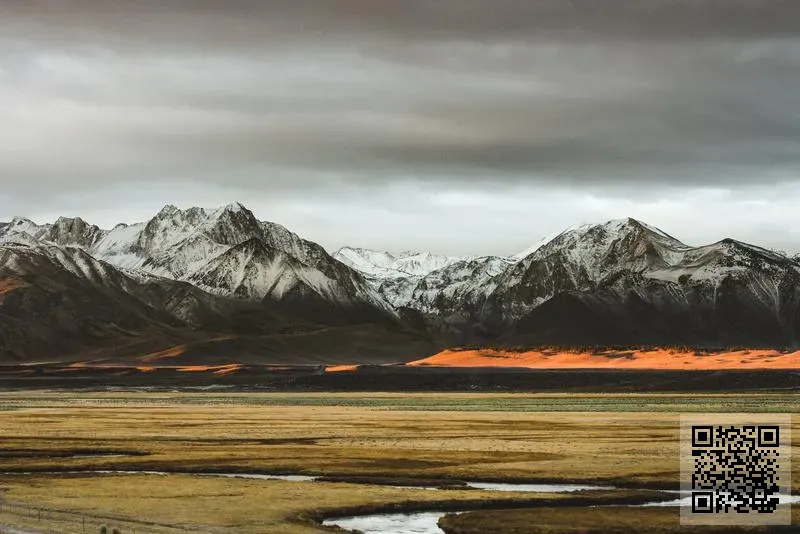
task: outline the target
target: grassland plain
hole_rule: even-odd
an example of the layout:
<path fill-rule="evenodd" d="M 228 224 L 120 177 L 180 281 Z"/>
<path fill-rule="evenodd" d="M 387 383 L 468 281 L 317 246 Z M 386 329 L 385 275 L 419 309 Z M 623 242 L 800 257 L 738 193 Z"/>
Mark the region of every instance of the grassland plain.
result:
<path fill-rule="evenodd" d="M 510 510 L 481 510 L 458 515 L 452 514 L 444 517 L 439 524 L 449 534 L 512 534 L 516 533 L 539 534 L 562 534 L 566 533 L 579 534 L 627 534 L 641 531 L 644 527 L 648 533 L 669 534 L 693 534 L 700 533 L 731 534 L 747 532 L 797 532 L 797 526 L 747 527 L 725 526 L 682 526 L 678 523 L 675 510 L 662 507 L 633 508 L 613 506 L 582 508 L 579 514 L 565 513 L 564 508 L 544 507 Z M 794 509 L 792 523 L 800 522 L 800 515 Z"/>
<path fill-rule="evenodd" d="M 181 532 L 306 533 L 325 531 L 310 520 L 338 508 L 358 509 L 405 504 L 504 499 L 529 502 L 549 496 L 453 489 L 436 492 L 346 482 L 351 478 L 581 482 L 629 487 L 675 487 L 678 479 L 678 422 L 680 412 L 799 412 L 798 396 L 785 393 L 733 395 L 631 395 L 435 394 L 343 394 L 151 393 L 139 392 L 0 392 L 0 500 L 0 525 L 29 528 L 34 532 L 85 532 L 95 532 L 100 523 L 119 525 L 125 534 Z M 340 478 L 333 482 L 293 482 L 192 476 L 197 472 L 247 472 L 313 474 Z M 622 514 L 661 514 L 655 524 L 677 526 L 677 510 L 643 512 L 628 507 Z M 167 471 L 178 475 L 66 473 L 66 471 Z M 559 531 L 558 508 L 546 513 L 554 532 Z M 796 461 L 792 485 L 800 487 Z M 495 512 L 474 512 L 496 520 Z M 793 446 L 800 440 L 800 431 L 795 429 Z"/>

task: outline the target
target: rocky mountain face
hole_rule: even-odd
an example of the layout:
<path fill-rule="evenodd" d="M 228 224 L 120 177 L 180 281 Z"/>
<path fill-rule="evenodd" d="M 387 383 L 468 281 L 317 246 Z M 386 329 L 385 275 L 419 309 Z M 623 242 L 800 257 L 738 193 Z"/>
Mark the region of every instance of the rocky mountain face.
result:
<path fill-rule="evenodd" d="M 575 345 L 686 344 L 701 346 L 796 346 L 800 338 L 800 292 L 798 286 L 800 267 L 796 259 L 729 239 L 708 246 L 691 247 L 660 230 L 630 218 L 567 230 L 516 256 L 457 259 L 423 276 L 389 277 L 376 281 L 378 289 L 393 306 L 411 310 L 420 315 L 422 322 L 446 344 L 540 345 L 544 344 Z"/>
<path fill-rule="evenodd" d="M 663 231 L 631 218 L 566 230 L 513 257 L 449 257 L 417 252 L 391 253 L 346 247 L 330 256 L 323 248 L 274 223 L 260 221 L 240 203 L 213 210 L 167 206 L 149 221 L 104 230 L 75 217 L 40 226 L 22 217 L 0 225 L 0 361 L 125 357 L 173 346 L 201 346 L 204 359 L 225 350 L 247 355 L 248 361 L 261 362 L 267 353 L 275 361 L 320 361 L 356 355 L 368 362 L 371 354 L 380 354 L 381 362 L 422 358 L 445 346 L 472 344 L 508 346 L 557 345 L 592 345 L 797 346 L 800 339 L 800 266 L 795 258 L 730 239 L 699 247 L 688 246 Z"/>
<path fill-rule="evenodd" d="M 502 316 L 500 340 L 505 343 L 543 343 L 571 341 L 586 344 L 683 344 L 701 346 L 796 346 L 800 333 L 800 266 L 796 261 L 761 248 L 728 239 L 707 246 L 689 247 L 655 229 L 630 219 L 583 230 L 583 239 L 574 234 L 542 248 L 507 271 L 498 282 L 501 289 L 490 295 L 483 311 L 486 316 Z"/>
<path fill-rule="evenodd" d="M 93 257 L 123 270 L 189 282 L 211 293 L 226 296 L 232 295 L 243 299 L 280 301 L 289 295 L 305 294 L 314 296 L 342 308 L 373 307 L 391 315 L 391 307 L 366 283 L 361 274 L 333 259 L 317 244 L 304 240 L 277 224 L 258 221 L 250 210 L 237 203 L 215 210 L 196 208 L 181 210 L 169 205 L 147 222 L 133 225 L 119 225 L 107 232 L 80 220 L 61 218 L 55 224 L 39 226 L 25 219 L 13 221 L 0 236 L 0 242 L 47 243 L 62 246 L 77 246 Z"/>
<path fill-rule="evenodd" d="M 116 355 L 183 342 L 191 343 L 219 336 L 295 335 L 357 325 L 376 325 L 370 343 L 392 335 L 399 344 L 408 339 L 416 348 L 412 356 L 431 350 L 431 345 L 401 323 L 396 312 L 360 273 L 332 258 L 320 245 L 301 239 L 278 224 L 258 221 L 243 205 L 235 204 L 214 210 L 195 208 L 181 210 L 169 205 L 147 222 L 103 230 L 80 219 L 59 218 L 54 224 L 38 225 L 22 217 L 0 225 L 0 360 L 58 359 L 67 354 L 107 354 L 112 346 Z M 336 334 L 340 347 L 328 346 L 330 352 L 346 348 L 347 336 Z M 370 338 L 369 328 L 361 328 L 362 337 Z"/>
<path fill-rule="evenodd" d="M 3 361 L 58 360 L 63 355 L 85 350 L 89 352 L 112 344 L 115 339 L 127 338 L 127 342 L 134 343 L 147 337 L 175 343 L 180 337 L 180 321 L 166 309 L 150 305 L 136 296 L 140 284 L 110 266 L 96 260 L 78 248 L 43 245 L 9 244 L 0 247 L 0 353 Z"/>

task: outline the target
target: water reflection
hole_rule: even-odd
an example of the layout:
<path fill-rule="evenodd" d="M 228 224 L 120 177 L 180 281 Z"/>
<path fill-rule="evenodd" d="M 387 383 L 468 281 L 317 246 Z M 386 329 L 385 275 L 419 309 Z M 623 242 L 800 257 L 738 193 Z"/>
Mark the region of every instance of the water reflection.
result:
<path fill-rule="evenodd" d="M 359 531 L 365 534 L 445 534 L 438 526 L 439 519 L 444 516 L 446 512 L 422 512 L 409 514 L 382 514 L 325 520 L 322 525 L 329 526 L 337 526 L 344 529 Z"/>

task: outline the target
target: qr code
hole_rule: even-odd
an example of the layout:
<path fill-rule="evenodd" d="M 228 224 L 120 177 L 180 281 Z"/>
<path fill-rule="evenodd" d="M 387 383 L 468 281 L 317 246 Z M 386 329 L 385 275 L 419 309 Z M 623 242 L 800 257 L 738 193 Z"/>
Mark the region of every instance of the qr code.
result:
<path fill-rule="evenodd" d="M 763 422 L 753 421 L 754 415 L 721 414 L 702 420 L 687 421 L 682 416 L 682 489 L 685 497 L 692 500 L 681 510 L 682 522 L 686 514 L 696 517 L 706 517 L 708 522 L 702 524 L 713 524 L 720 516 L 751 517 L 742 524 L 783 524 L 790 513 L 787 506 L 783 506 L 791 489 L 790 470 L 790 442 L 791 422 L 781 415 L 773 414 Z M 771 516 L 779 512 L 783 514 L 780 523 L 775 522 Z M 738 521 L 730 517 L 728 521 Z"/>
<path fill-rule="evenodd" d="M 780 489 L 779 463 L 780 429 L 779 425 L 719 426 L 692 426 L 692 456 L 694 460 L 694 473 L 692 479 L 692 513 L 774 513 L 779 503 Z"/>

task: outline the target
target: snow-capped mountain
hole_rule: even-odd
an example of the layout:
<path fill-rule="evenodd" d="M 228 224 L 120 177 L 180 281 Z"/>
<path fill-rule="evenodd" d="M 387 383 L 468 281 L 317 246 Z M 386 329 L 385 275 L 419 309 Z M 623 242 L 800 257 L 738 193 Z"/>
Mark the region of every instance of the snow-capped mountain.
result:
<path fill-rule="evenodd" d="M 64 246 L 77 246 L 93 257 L 130 272 L 148 274 L 191 283 L 211 293 L 254 300 L 268 299 L 279 300 L 289 293 L 312 295 L 337 307 L 373 307 L 391 314 L 391 308 L 379 294 L 355 271 L 334 260 L 319 245 L 302 239 L 278 224 L 258 221 L 252 212 L 238 202 L 215 210 L 196 208 L 181 210 L 169 204 L 147 222 L 130 225 L 121 224 L 106 232 L 81 220 L 61 218 L 53 224 L 39 226 L 26 219 L 15 219 L 4 231 L 0 229 L 0 242 L 49 243 Z"/>
<path fill-rule="evenodd" d="M 800 337 L 798 262 L 778 253 L 729 239 L 695 248 L 644 222 L 628 218 L 595 225 L 580 226 L 556 234 L 511 258 L 485 257 L 452 262 L 423 276 L 386 275 L 369 269 L 385 299 L 398 308 L 409 308 L 423 315 L 427 326 L 453 343 L 479 342 L 535 343 L 606 342 L 649 342 L 730 343 L 757 339 L 759 343 L 796 343 Z"/>
<path fill-rule="evenodd" d="M 170 344 L 179 341 L 180 321 L 162 307 L 154 307 L 135 295 L 146 287 L 136 280 L 125 275 L 112 266 L 93 258 L 80 248 L 45 244 L 20 244 L 0 244 L 0 356 L 3 360 L 58 359 L 63 355 L 80 351 L 89 353 L 112 340 L 125 338 L 125 342 L 146 347 L 150 340 Z"/>
<path fill-rule="evenodd" d="M 397 258 L 389 252 L 353 247 L 343 247 L 333 253 L 333 257 L 339 261 L 357 270 L 366 276 L 375 279 L 404 277 L 410 274 L 391 267 Z"/>
<path fill-rule="evenodd" d="M 301 357 L 314 361 L 355 355 L 367 363 L 375 358 L 414 358 L 434 352 L 429 339 L 398 321 L 397 313 L 358 272 L 331 257 L 323 248 L 274 223 L 257 220 L 250 211 L 238 203 L 211 210 L 196 208 L 181 210 L 169 205 L 148 221 L 104 230 L 78 219 L 60 218 L 53 223 L 40 225 L 21 217 L 0 225 L 0 357 L 1 361 L 84 358 L 124 358 L 170 347 L 230 340 L 231 357 L 244 355 L 257 362 L 266 355 L 285 363 Z M 217 342 L 204 352 L 224 359 L 226 354 Z M 380 345 L 391 339 L 391 348 Z"/>
<path fill-rule="evenodd" d="M 7 242 L 13 242 L 31 244 L 42 242 L 48 242 L 63 245 L 73 245 L 85 248 L 90 247 L 103 235 L 103 231 L 96 226 L 91 226 L 81 219 L 60 217 L 55 223 L 40 226 L 26 218 L 18 217 L 7 223 L 0 223 L 0 243 Z"/>
<path fill-rule="evenodd" d="M 594 288 L 605 278 L 623 271 L 640 272 L 664 268 L 675 263 L 691 248 L 660 230 L 634 219 L 611 220 L 600 225 L 586 225 L 563 232 L 518 260 L 501 274 L 497 282 L 503 292 L 503 316 L 518 318 L 557 294 L 569 291 L 584 291 Z"/>
<path fill-rule="evenodd" d="M 777 274 L 776 267 L 779 271 L 796 269 L 797 264 L 791 259 L 763 249 L 728 239 L 712 245 L 692 248 L 658 229 L 633 219 L 621 219 L 598 225 L 585 226 L 562 233 L 510 267 L 496 280 L 503 293 L 504 316 L 520 317 L 540 304 L 558 294 L 573 291 L 588 291 L 598 288 L 623 273 L 639 275 L 646 279 L 666 281 L 678 284 L 682 281 L 718 285 L 725 279 L 756 271 L 762 276 Z"/>
<path fill-rule="evenodd" d="M 9 222 L 0 224 L 0 243 L 34 244 L 38 242 L 40 237 L 48 231 L 49 227 L 48 225 L 41 227 L 28 219 L 21 217 L 16 217 Z"/>
<path fill-rule="evenodd" d="M 422 314 L 429 329 L 438 334 L 447 334 L 450 323 L 460 324 L 469 321 L 494 287 L 493 279 L 513 263 L 512 259 L 492 256 L 476 257 L 443 256 L 419 251 L 406 251 L 396 255 L 387 252 L 360 248 L 345 247 L 335 252 L 334 257 L 361 272 L 389 304 L 399 310 L 409 309 Z"/>
<path fill-rule="evenodd" d="M 510 259 L 491 256 L 458 260 L 421 276 L 395 277 L 384 281 L 379 285 L 379 290 L 389 302 L 396 307 L 409 307 L 425 313 L 438 313 L 442 311 L 442 306 L 447 307 L 449 301 L 460 304 L 472 301 L 474 295 L 487 294 L 493 288 L 495 277 L 505 271 L 513 263 Z"/>
<path fill-rule="evenodd" d="M 514 316 L 521 316 L 558 292 L 587 289 L 607 275 L 623 269 L 639 270 L 669 266 L 691 248 L 658 229 L 633 219 L 620 219 L 597 225 L 584 225 L 555 234 L 520 253 L 509 258 L 493 256 L 481 257 L 444 257 L 416 252 L 404 257 L 395 257 L 389 253 L 364 249 L 342 248 L 333 256 L 360 271 L 377 287 L 385 299 L 395 307 L 409 307 L 426 314 L 447 314 L 463 305 L 473 308 L 500 286 L 510 288 L 521 286 L 535 288 L 536 296 L 531 298 L 512 299 L 503 311 Z M 539 266 L 544 261 L 564 269 L 563 276 L 554 271 L 545 276 L 531 269 L 532 264 Z M 549 292 L 538 287 L 539 283 L 551 286 Z"/>
<path fill-rule="evenodd" d="M 185 364 L 203 363 L 208 357 L 217 362 L 248 361 L 255 363 L 332 362 L 372 361 L 397 358 L 401 361 L 435 352 L 429 341 L 396 322 L 381 320 L 366 312 L 361 315 L 334 310 L 334 316 L 312 295 L 294 295 L 289 304 L 267 300 L 260 302 L 211 294 L 191 284 L 136 271 L 127 271 L 95 258 L 79 247 L 50 244 L 29 244 L 0 244 L 0 364 L 17 362 L 93 360 L 100 362 L 137 362 L 142 355 L 175 348 Z"/>
<path fill-rule="evenodd" d="M 511 267 L 497 279 L 497 288 L 488 298 L 483 310 L 485 318 L 500 319 L 502 338 L 508 341 L 544 342 L 569 339 L 574 342 L 621 343 L 754 344 L 777 344 L 795 345 L 800 337 L 800 265 L 792 259 L 761 248 L 728 239 L 707 246 L 690 247 L 661 231 L 632 218 L 578 229 L 562 234 Z"/>
<path fill-rule="evenodd" d="M 386 280 L 410 277 L 421 277 L 446 266 L 469 258 L 465 257 L 437 255 L 428 252 L 410 251 L 405 251 L 395 255 L 388 252 L 362 248 L 344 247 L 332 254 L 334 258 L 360 272 L 377 285 Z"/>
<path fill-rule="evenodd" d="M 631 218 L 568 229 L 512 257 L 448 257 L 414 251 L 397 254 L 345 246 L 331 256 L 322 248 L 275 223 L 260 221 L 239 203 L 216 209 L 166 207 L 149 221 L 104 230 L 75 217 L 40 226 L 20 216 L 0 226 L 0 353 L 28 354 L 53 350 L 62 338 L 74 348 L 112 338 L 182 340 L 198 335 L 263 334 L 358 324 L 391 324 L 395 334 L 371 334 L 373 341 L 423 328 L 442 346 L 457 344 L 660 344 L 800 346 L 800 265 L 796 258 L 730 239 L 699 247 L 689 246 L 661 230 Z M 337 343 L 353 343 L 361 337 L 339 336 Z"/>

